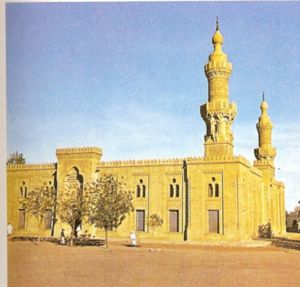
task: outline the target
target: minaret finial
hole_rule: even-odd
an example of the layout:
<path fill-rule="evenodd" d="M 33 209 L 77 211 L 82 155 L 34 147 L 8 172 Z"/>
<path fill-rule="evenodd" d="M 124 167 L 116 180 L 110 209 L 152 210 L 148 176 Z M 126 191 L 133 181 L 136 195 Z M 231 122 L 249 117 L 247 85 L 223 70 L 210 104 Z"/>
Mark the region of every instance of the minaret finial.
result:
<path fill-rule="evenodd" d="M 263 101 L 265 101 L 265 99 L 264 90 L 262 96 L 263 97 Z"/>
<path fill-rule="evenodd" d="M 216 31 L 220 30 L 219 29 L 219 19 L 217 15 L 216 20 Z"/>

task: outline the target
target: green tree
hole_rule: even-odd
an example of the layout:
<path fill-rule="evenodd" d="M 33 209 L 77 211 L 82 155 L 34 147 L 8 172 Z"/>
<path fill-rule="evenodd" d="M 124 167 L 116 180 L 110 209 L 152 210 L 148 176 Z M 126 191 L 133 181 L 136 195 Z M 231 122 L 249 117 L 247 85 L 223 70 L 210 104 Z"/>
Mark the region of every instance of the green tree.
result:
<path fill-rule="evenodd" d="M 109 175 L 107 176 L 103 176 L 89 187 L 89 204 L 90 208 L 89 218 L 90 222 L 94 223 L 96 227 L 101 228 L 105 230 L 105 234 L 106 248 L 108 245 L 108 230 L 116 229 L 123 221 L 126 217 L 126 214 L 129 214 L 133 209 L 132 198 L 133 200 L 132 192 L 127 191 L 125 182 L 122 180 L 119 182 L 116 181 L 113 176 Z"/>
<path fill-rule="evenodd" d="M 16 150 L 16 152 L 10 155 L 7 161 L 7 164 L 25 164 L 25 161 L 26 163 L 24 156 L 23 158 L 23 154 L 19 154 Z"/>
<path fill-rule="evenodd" d="M 70 185 L 65 189 L 63 194 L 59 196 L 58 205 L 58 213 L 60 218 L 62 222 L 67 223 L 71 228 L 71 246 L 73 242 L 73 238 L 76 234 L 76 230 L 77 226 L 82 222 L 83 217 L 87 215 L 89 211 L 88 196 L 87 192 L 83 192 L 83 189 L 76 184 Z"/>
<path fill-rule="evenodd" d="M 300 201 L 298 201 L 298 205 L 296 207 L 295 205 L 294 212 L 296 212 L 300 217 Z"/>
<path fill-rule="evenodd" d="M 37 219 L 39 230 L 41 227 L 42 223 L 44 223 L 44 219 L 46 212 L 50 211 L 53 212 L 54 207 L 56 203 L 55 196 L 55 190 L 53 186 L 48 186 L 45 184 L 42 186 L 33 188 L 33 189 L 29 191 L 26 197 L 21 199 L 21 204 L 22 206 L 26 211 Z M 38 243 L 39 241 L 39 235 L 38 237 Z"/>
<path fill-rule="evenodd" d="M 152 214 L 150 217 L 150 219 L 149 224 L 153 231 L 154 233 L 154 229 L 161 226 L 163 224 L 163 220 L 161 219 L 159 215 L 155 214 Z"/>

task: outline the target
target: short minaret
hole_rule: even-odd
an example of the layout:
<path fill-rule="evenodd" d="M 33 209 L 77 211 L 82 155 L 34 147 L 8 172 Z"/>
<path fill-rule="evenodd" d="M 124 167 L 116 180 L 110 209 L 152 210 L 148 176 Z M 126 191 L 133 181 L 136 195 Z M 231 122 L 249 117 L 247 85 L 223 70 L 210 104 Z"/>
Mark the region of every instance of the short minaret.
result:
<path fill-rule="evenodd" d="M 254 153 L 256 158 L 258 162 L 272 165 L 273 167 L 273 162 L 276 155 L 276 149 L 272 147 L 272 130 L 273 126 L 269 116 L 268 117 L 267 109 L 268 111 L 268 106 L 263 93 L 263 100 L 260 107 L 261 111 L 261 115 L 258 122 L 256 126 L 257 127 L 259 142 L 259 147 L 254 150 Z"/>
<path fill-rule="evenodd" d="M 205 152 L 205 157 L 210 158 L 224 156 L 233 156 L 233 135 L 231 129 L 232 123 L 237 113 L 237 108 L 235 103 L 229 103 L 229 90 L 228 86 L 229 80 L 232 70 L 232 64 L 228 61 L 227 56 L 222 50 L 223 41 L 223 37 L 219 29 L 219 23 L 217 18 L 216 26 L 216 30 L 212 40 L 215 49 L 209 57 L 209 62 L 204 67 L 205 74 L 208 80 L 208 102 L 201 106 L 200 109 L 201 116 L 205 122 L 206 126 L 206 134 L 204 138 Z"/>
<path fill-rule="evenodd" d="M 262 220 L 266 223 L 270 223 L 272 227 L 272 231 L 274 234 L 285 233 L 285 225 L 284 188 L 284 184 L 275 180 L 275 169 L 274 160 L 276 156 L 276 149 L 272 145 L 272 130 L 273 126 L 267 111 L 269 109 L 263 93 L 263 99 L 260 107 L 261 111 L 261 115 L 256 126 L 258 133 L 258 143 L 259 147 L 254 150 L 255 157 L 254 166 L 262 172 L 262 181 L 263 185 L 262 196 Z"/>

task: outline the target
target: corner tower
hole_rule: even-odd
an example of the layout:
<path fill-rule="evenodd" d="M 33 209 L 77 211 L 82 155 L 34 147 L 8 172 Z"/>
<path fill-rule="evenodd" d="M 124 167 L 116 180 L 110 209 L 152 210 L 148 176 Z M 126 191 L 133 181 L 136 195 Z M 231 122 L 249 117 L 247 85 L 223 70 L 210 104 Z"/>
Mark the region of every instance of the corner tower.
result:
<path fill-rule="evenodd" d="M 204 67 L 205 74 L 208 80 L 208 102 L 204 104 L 200 107 L 201 116 L 205 122 L 206 126 L 206 134 L 204 138 L 205 152 L 205 157 L 210 158 L 222 156 L 233 156 L 233 135 L 231 130 L 231 126 L 237 113 L 237 108 L 235 103 L 229 103 L 229 80 L 232 70 L 232 64 L 228 61 L 227 56 L 222 50 L 223 41 L 223 37 L 219 29 L 219 23 L 217 18 L 216 26 L 216 30 L 212 40 L 215 49 L 209 57 L 209 61 Z"/>

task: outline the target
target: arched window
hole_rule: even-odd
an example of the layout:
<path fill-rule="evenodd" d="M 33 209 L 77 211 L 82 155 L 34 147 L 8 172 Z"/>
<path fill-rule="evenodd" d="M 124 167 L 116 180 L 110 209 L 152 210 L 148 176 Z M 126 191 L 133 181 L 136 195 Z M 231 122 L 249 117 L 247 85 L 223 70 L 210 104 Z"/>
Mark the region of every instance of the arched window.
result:
<path fill-rule="evenodd" d="M 137 186 L 137 197 L 141 197 L 145 198 L 146 196 L 146 186 L 147 185 L 143 184 L 143 180 L 141 179 L 140 178 L 139 183 Z"/>
<path fill-rule="evenodd" d="M 141 192 L 140 185 L 137 185 L 137 197 L 140 197 L 141 196 Z"/>
<path fill-rule="evenodd" d="M 216 183 L 215 186 L 215 197 L 219 197 L 219 184 Z"/>
<path fill-rule="evenodd" d="M 213 197 L 213 187 L 211 183 L 208 185 L 208 197 Z"/>
<path fill-rule="evenodd" d="M 176 197 L 179 197 L 179 186 L 180 185 L 176 184 Z"/>
<path fill-rule="evenodd" d="M 179 197 L 180 191 L 179 184 L 176 184 L 176 180 L 174 177 L 172 180 L 172 184 L 169 185 L 169 193 L 170 197 Z"/>
<path fill-rule="evenodd" d="M 20 198 L 26 198 L 27 196 L 27 187 L 24 181 L 23 180 L 22 185 L 20 188 Z"/>
<path fill-rule="evenodd" d="M 172 184 L 170 184 L 170 197 L 174 197 L 174 188 Z"/>
<path fill-rule="evenodd" d="M 212 177 L 211 183 L 208 184 L 208 197 L 219 197 L 220 194 L 219 189 L 219 185 L 220 184 L 216 183 L 216 178 L 214 177 Z"/>

